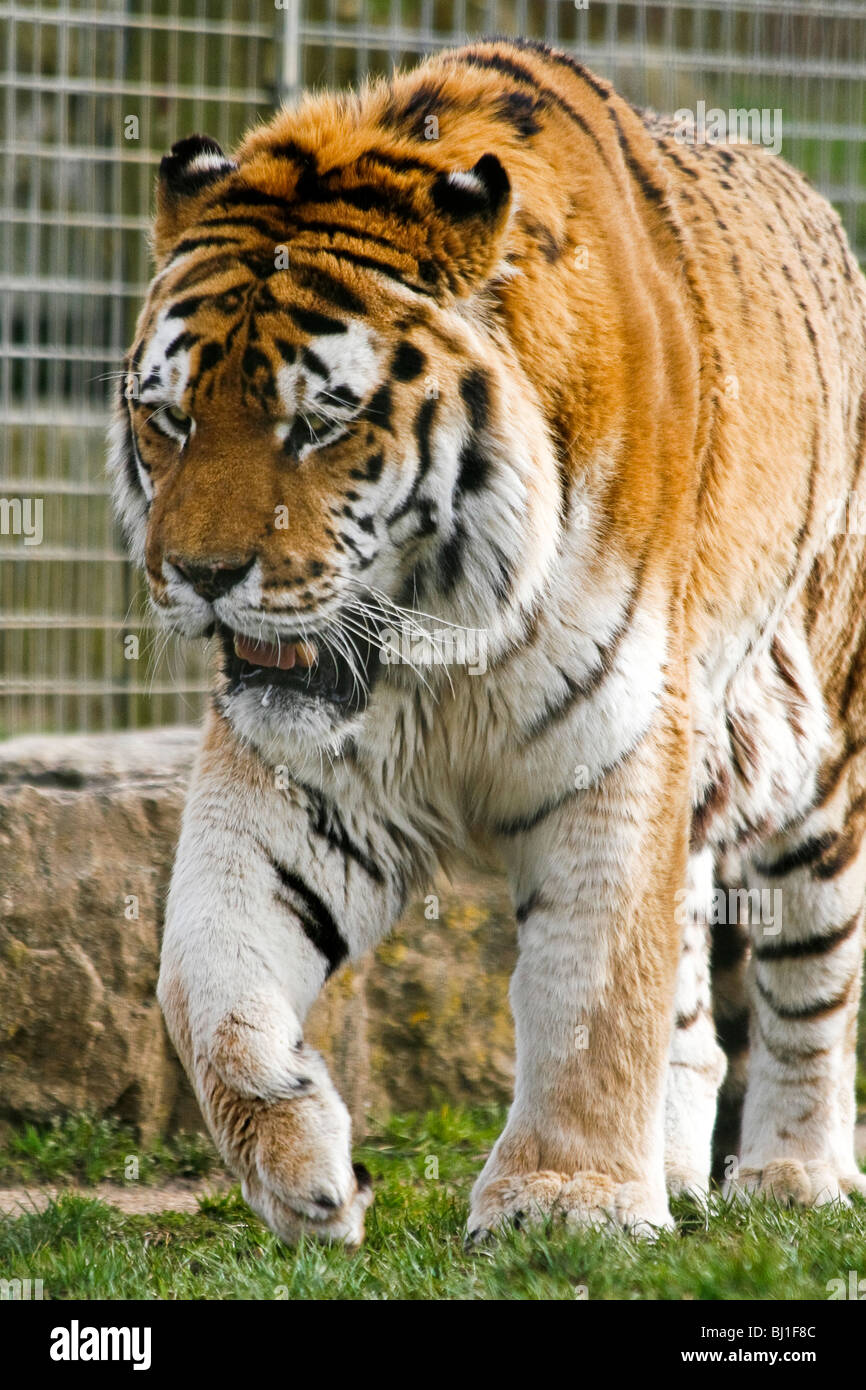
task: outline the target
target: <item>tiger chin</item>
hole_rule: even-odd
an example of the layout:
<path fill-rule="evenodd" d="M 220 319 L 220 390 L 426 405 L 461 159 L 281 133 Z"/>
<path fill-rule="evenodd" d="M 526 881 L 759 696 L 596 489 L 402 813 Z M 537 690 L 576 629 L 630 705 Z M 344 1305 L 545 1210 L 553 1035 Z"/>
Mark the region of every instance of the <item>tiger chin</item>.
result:
<path fill-rule="evenodd" d="M 669 1192 L 705 1199 L 714 1166 L 743 1197 L 843 1205 L 866 1187 L 853 1156 L 854 1049 L 866 886 L 866 570 L 862 530 L 839 521 L 845 502 L 866 492 L 866 288 L 833 210 L 787 165 L 758 146 L 688 143 L 674 125 L 636 110 L 568 56 L 531 42 L 479 42 L 349 96 L 311 95 L 251 132 L 232 156 L 203 135 L 182 140 L 161 163 L 152 244 L 156 270 L 126 364 L 110 446 L 118 512 L 160 618 L 192 639 L 212 637 L 220 669 L 186 808 L 166 915 L 158 998 L 212 1135 L 252 1206 L 281 1238 L 361 1241 L 371 1181 L 351 1160 L 350 1117 L 302 1026 L 327 977 L 372 949 L 455 850 L 499 855 L 510 879 L 521 949 L 511 988 L 517 1047 L 514 1106 L 470 1197 L 469 1230 L 477 1238 L 511 1221 L 585 1224 L 653 1233 L 670 1225 Z"/>

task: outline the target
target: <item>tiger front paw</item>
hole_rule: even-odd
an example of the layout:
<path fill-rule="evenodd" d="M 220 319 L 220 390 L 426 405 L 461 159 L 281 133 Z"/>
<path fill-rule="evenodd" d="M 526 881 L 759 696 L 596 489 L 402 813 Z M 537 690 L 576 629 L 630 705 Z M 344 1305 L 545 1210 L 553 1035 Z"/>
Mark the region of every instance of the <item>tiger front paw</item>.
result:
<path fill-rule="evenodd" d="M 654 1198 L 646 1184 L 638 1181 L 619 1183 L 601 1172 L 584 1171 L 569 1175 L 550 1170 L 502 1177 L 477 1184 L 473 1193 L 468 1227 L 470 1239 L 477 1241 L 509 1225 L 520 1227 L 541 1224 L 549 1218 L 558 1219 L 571 1227 L 590 1226 L 600 1228 L 625 1230 L 634 1235 L 652 1238 L 661 1230 L 673 1224 L 665 1199 Z"/>
<path fill-rule="evenodd" d="M 364 1214 L 373 1199 L 371 1180 L 365 1168 L 351 1162 L 351 1124 L 348 1111 L 330 1079 L 323 1057 L 302 1042 L 295 1045 L 279 1069 L 271 1067 L 271 1081 L 279 1073 L 281 1093 L 250 1094 L 252 1075 L 246 1067 L 241 1089 L 238 1065 L 228 1068 L 224 1054 L 212 1054 L 202 1089 L 203 1104 L 222 1155 L 241 1179 L 244 1199 L 279 1238 L 293 1245 L 304 1235 L 358 1247 L 364 1238 Z"/>

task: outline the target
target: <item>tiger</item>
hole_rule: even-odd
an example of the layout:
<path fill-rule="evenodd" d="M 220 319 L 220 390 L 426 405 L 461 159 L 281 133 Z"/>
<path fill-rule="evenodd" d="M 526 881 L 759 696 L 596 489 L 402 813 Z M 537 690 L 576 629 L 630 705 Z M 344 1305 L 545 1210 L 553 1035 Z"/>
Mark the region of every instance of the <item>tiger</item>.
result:
<path fill-rule="evenodd" d="M 866 569 L 860 508 L 866 497 L 866 286 L 836 213 L 799 173 L 761 144 L 691 138 L 672 120 L 636 109 L 570 55 L 531 40 L 481 40 L 344 93 L 303 93 L 227 155 L 209 136 L 182 138 L 160 164 L 152 238 L 155 271 L 122 374 L 109 451 L 118 514 L 159 620 L 189 639 L 213 639 L 215 674 L 167 900 L 157 998 L 211 1134 L 253 1211 L 282 1239 L 361 1242 L 373 1184 L 352 1158 L 350 1116 L 303 1024 L 332 972 L 374 950 L 415 895 L 464 855 L 505 869 L 514 905 L 519 953 L 509 992 L 517 1045 L 513 1105 L 469 1197 L 468 1238 L 482 1241 L 508 1225 L 557 1222 L 654 1237 L 672 1224 L 670 1197 L 705 1203 L 717 1178 L 733 1199 L 846 1205 L 866 1192 L 854 1155 L 854 1072 L 866 881 Z"/>

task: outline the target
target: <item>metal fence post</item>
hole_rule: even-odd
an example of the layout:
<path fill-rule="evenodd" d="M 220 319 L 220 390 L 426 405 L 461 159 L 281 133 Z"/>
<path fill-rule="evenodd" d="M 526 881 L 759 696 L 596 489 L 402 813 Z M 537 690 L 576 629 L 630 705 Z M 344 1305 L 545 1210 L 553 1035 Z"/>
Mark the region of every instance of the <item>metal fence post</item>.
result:
<path fill-rule="evenodd" d="M 277 99 L 280 104 L 289 101 L 299 90 L 301 82 L 300 17 L 300 0 L 275 0 L 277 10 L 279 67 L 277 75 Z"/>

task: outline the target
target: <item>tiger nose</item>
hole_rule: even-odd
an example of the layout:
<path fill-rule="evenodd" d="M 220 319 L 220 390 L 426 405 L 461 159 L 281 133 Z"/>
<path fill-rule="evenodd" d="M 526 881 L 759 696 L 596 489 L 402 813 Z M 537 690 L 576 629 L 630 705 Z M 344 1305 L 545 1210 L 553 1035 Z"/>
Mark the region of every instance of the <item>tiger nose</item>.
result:
<path fill-rule="evenodd" d="M 181 556 L 172 555 L 168 557 L 169 561 L 183 576 L 200 596 L 211 602 L 224 596 L 245 578 L 254 564 L 254 557 L 238 566 L 223 561 L 205 562 L 198 560 L 191 560 Z"/>

